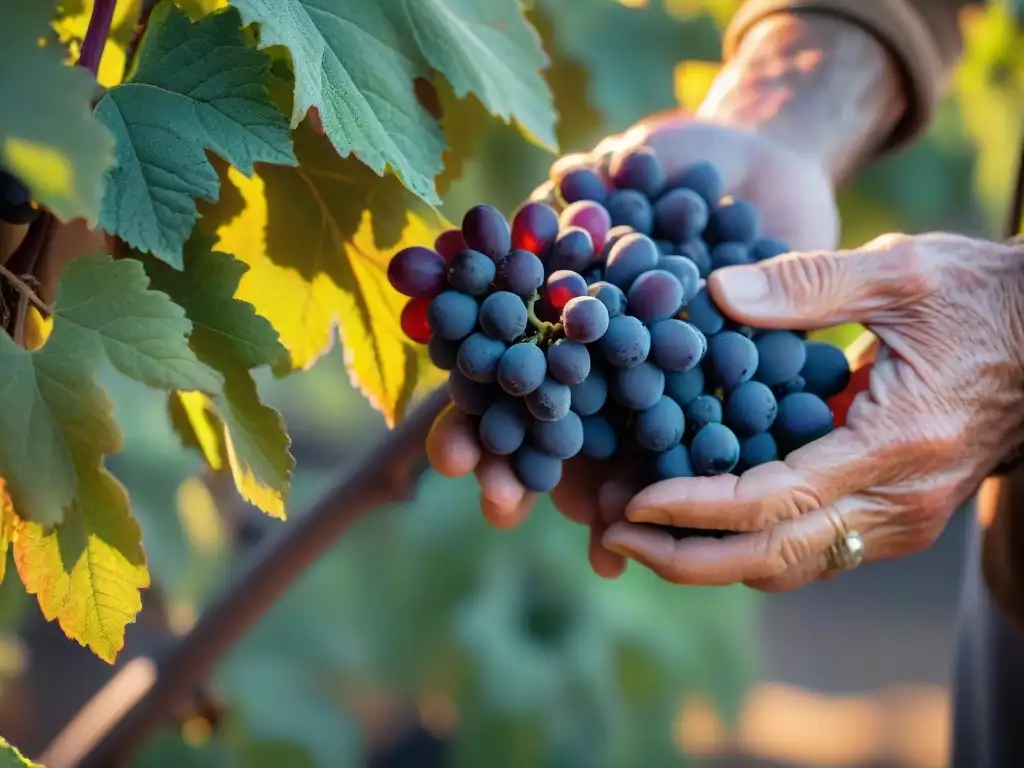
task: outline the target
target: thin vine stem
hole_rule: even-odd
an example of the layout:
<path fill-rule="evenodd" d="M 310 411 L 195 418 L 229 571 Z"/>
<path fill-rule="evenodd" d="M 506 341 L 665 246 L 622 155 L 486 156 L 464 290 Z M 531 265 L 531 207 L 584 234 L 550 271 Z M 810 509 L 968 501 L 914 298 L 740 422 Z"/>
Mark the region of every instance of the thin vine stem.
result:
<path fill-rule="evenodd" d="M 117 0 L 94 0 L 94 5 L 77 64 L 96 75 L 111 28 Z"/>
<path fill-rule="evenodd" d="M 29 285 L 5 266 L 0 263 L 0 275 L 17 290 L 24 297 L 41 311 L 47 314 L 53 314 L 53 309 L 41 299 Z"/>

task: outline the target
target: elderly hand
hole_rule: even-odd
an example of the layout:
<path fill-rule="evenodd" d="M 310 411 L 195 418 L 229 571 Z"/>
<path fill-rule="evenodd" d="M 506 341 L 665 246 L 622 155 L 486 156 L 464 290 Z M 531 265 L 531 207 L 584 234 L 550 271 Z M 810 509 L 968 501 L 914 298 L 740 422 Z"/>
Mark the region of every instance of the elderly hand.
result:
<path fill-rule="evenodd" d="M 739 582 L 768 591 L 789 590 L 830 574 L 826 552 L 844 529 L 862 534 L 865 561 L 908 555 L 931 544 L 954 511 L 1024 436 L 1024 248 L 948 234 L 888 235 L 853 251 L 792 253 L 752 266 L 717 271 L 708 282 L 713 296 L 733 319 L 760 328 L 812 329 L 852 322 L 863 322 L 881 341 L 867 389 L 853 399 L 843 427 L 778 461 L 753 468 L 742 475 L 666 480 L 642 491 L 625 506 L 626 522 L 615 523 L 604 535 L 605 546 L 648 567 L 670 582 L 698 585 L 725 585 Z M 720 539 L 696 538 L 678 540 L 643 523 L 740 532 Z"/>
<path fill-rule="evenodd" d="M 571 166 L 586 164 L 600 170 L 607 168 L 611 155 L 644 145 L 654 148 L 669 177 L 696 161 L 710 161 L 721 169 L 728 194 L 747 199 L 760 208 L 765 224 L 765 233 L 803 249 L 835 247 L 838 219 L 829 181 L 821 168 L 786 148 L 756 134 L 674 114 L 648 119 L 621 135 L 608 138 L 590 154 L 566 156 L 552 166 L 552 179 Z M 475 472 L 482 489 L 482 510 L 486 519 L 498 528 L 517 527 L 531 511 L 537 497 L 523 488 L 504 459 L 483 454 L 470 421 L 450 406 L 436 421 L 427 443 L 428 455 L 434 468 L 445 476 L 456 477 Z M 605 490 L 613 496 L 599 505 L 599 487 L 610 471 L 579 458 L 566 463 L 563 481 L 551 494 L 556 505 L 568 518 L 590 527 L 590 563 L 596 572 L 609 578 L 621 574 L 626 560 L 600 545 L 608 520 L 603 520 L 597 509 L 622 506 L 622 488 L 628 488 L 625 499 L 635 490 L 622 482 Z M 543 199 L 552 189 L 551 181 L 536 191 L 533 199 Z M 629 467 L 618 466 L 617 473 L 628 474 Z"/>

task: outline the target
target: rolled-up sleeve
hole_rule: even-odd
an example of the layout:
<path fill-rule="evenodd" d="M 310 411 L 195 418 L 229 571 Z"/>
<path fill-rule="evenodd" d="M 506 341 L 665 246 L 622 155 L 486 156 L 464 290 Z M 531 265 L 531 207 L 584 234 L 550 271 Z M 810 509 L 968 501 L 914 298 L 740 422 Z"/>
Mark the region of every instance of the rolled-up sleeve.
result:
<path fill-rule="evenodd" d="M 724 55 L 727 60 L 734 55 L 747 32 L 761 19 L 773 13 L 821 13 L 844 18 L 870 32 L 891 52 L 903 75 L 908 107 L 906 113 L 883 146 L 883 151 L 897 150 L 925 130 L 933 117 L 937 103 L 944 93 L 950 73 L 962 53 L 962 41 L 959 29 L 959 14 L 964 7 L 980 3 L 962 0 L 748 0 L 735 15 L 725 33 Z"/>

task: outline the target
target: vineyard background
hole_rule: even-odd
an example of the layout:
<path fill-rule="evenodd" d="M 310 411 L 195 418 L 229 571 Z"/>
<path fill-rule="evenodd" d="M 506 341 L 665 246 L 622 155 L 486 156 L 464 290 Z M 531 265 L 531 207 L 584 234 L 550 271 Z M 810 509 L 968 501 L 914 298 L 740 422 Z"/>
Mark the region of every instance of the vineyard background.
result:
<path fill-rule="evenodd" d="M 403 765 L 430 767 L 428 733 L 450 741 L 448 754 L 455 766 L 670 766 L 686 761 L 685 732 L 677 720 L 684 700 L 710 701 L 726 724 L 734 722 L 757 674 L 761 614 L 774 600 L 743 591 L 670 588 L 636 569 L 608 584 L 589 574 L 582 535 L 544 503 L 522 530 L 498 533 L 481 522 L 474 481 L 447 481 L 427 472 L 411 500 L 382 509 L 359 525 L 297 585 L 219 667 L 213 690 L 227 705 L 223 719 L 203 711 L 188 712 L 150 742 L 137 766 L 356 766 L 366 750 L 379 754 L 414 725 L 422 726 L 419 757 Z M 1024 119 L 1024 38 L 1002 4 L 966 19 L 967 56 L 925 142 L 865 173 L 841 198 L 845 244 L 859 244 L 882 232 L 944 229 L 998 235 Z M 557 136 L 564 151 L 584 149 L 647 114 L 674 106 L 694 109 L 718 67 L 722 28 L 739 3 L 692 0 L 537 0 L 528 12 L 554 62 L 546 74 L 560 114 Z M 191 626 L 203 605 L 258 541 L 283 524 L 239 502 L 230 479 L 203 471 L 199 458 L 183 451 L 166 418 L 166 395 L 111 375 L 105 381 L 126 434 L 125 449 L 109 463 L 126 485 L 142 527 L 154 582 L 115 669 L 162 648 Z M 44 622 L 16 578 L 0 585 L 0 733 L 35 756 L 113 671 Z M 265 400 L 285 413 L 298 461 L 290 507 L 299 511 L 346 462 L 363 454 L 385 428 L 382 418 L 350 384 L 337 348 L 306 374 L 283 380 L 259 377 Z M 449 220 L 481 200 L 509 212 L 545 177 L 552 155 L 490 116 L 473 97 L 460 101 L 442 90 L 440 98 L 450 149 L 439 185 Z M 134 19 L 132 2 L 121 2 L 99 76 L 119 79 Z M 73 46 L 84 34 L 91 3 L 67 3 L 57 32 Z M 218 207 L 230 207 L 243 190 L 226 187 Z M 185 10 L 214 2 L 191 0 L 179 3 Z M 847 340 L 856 330 L 842 329 L 830 335 Z"/>

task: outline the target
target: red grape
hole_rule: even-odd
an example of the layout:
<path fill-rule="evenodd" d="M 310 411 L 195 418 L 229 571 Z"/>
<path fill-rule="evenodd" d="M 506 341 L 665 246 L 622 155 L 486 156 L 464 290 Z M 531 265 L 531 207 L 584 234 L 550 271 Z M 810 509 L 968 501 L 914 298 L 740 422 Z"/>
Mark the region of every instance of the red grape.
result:
<path fill-rule="evenodd" d="M 473 207 L 464 215 L 461 231 L 469 248 L 485 254 L 497 263 L 509 253 L 512 247 L 509 224 L 501 213 L 492 206 L 483 204 Z"/>
<path fill-rule="evenodd" d="M 430 341 L 431 330 L 427 320 L 427 309 L 431 303 L 429 298 L 412 298 L 406 304 L 401 313 L 400 322 L 402 330 L 412 341 L 422 344 L 426 344 Z"/>
<path fill-rule="evenodd" d="M 537 255 L 542 256 L 557 237 L 559 229 L 558 214 L 549 206 L 540 202 L 532 202 L 524 205 L 518 210 L 513 219 L 512 226 L 512 247 L 529 251 Z"/>
<path fill-rule="evenodd" d="M 450 229 L 440 234 L 435 241 L 434 248 L 446 261 L 451 259 L 455 254 L 468 249 L 467 245 L 461 231 L 457 229 Z"/>
<path fill-rule="evenodd" d="M 430 298 L 441 292 L 446 287 L 446 276 L 445 261 L 436 251 L 420 246 L 412 246 L 399 251 L 390 261 L 388 267 L 388 278 L 392 286 L 404 295 L 415 298 Z"/>
<path fill-rule="evenodd" d="M 560 311 L 570 299 L 588 295 L 588 287 L 583 277 L 575 272 L 567 270 L 558 270 L 549 276 L 547 282 L 547 296 L 553 308 Z"/>
<path fill-rule="evenodd" d="M 569 205 L 562 212 L 559 220 L 560 228 L 579 227 L 584 229 L 590 233 L 595 251 L 600 251 L 604 245 L 612 225 L 610 216 L 607 210 L 600 204 L 592 201 L 579 201 Z"/>

